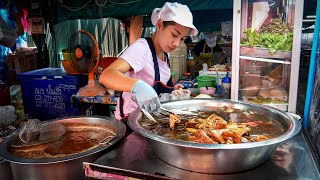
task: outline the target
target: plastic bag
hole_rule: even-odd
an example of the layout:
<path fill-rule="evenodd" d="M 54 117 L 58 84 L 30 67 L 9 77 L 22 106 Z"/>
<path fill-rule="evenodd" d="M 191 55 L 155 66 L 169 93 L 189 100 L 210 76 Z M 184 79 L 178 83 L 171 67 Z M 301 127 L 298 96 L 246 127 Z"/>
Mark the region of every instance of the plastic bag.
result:
<path fill-rule="evenodd" d="M 189 90 L 185 89 L 177 89 L 179 90 L 174 90 L 170 95 L 170 99 L 173 100 L 185 100 L 190 99 L 190 95 L 191 93 Z"/>
<path fill-rule="evenodd" d="M 13 106 L 10 105 L 6 106 L 0 106 L 0 124 L 9 124 L 13 122 L 17 119 L 17 115 L 15 113 L 15 107 Z"/>
<path fill-rule="evenodd" d="M 173 100 L 183 100 L 190 99 L 190 96 L 191 92 L 189 90 L 185 89 L 180 89 L 172 91 L 172 93 L 162 93 L 159 98 L 160 102 L 163 102 Z"/>

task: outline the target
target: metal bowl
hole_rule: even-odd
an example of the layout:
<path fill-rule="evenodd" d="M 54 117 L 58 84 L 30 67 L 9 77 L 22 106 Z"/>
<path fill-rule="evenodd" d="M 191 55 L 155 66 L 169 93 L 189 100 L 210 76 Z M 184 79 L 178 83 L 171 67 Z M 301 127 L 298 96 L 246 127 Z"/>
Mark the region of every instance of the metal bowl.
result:
<path fill-rule="evenodd" d="M 69 124 L 70 126 L 75 125 L 81 125 L 81 127 L 86 128 L 90 127 L 93 128 L 97 127 L 112 131 L 117 135 L 114 138 L 104 144 L 98 146 L 88 150 L 78 153 L 62 157 L 41 159 L 30 159 L 16 156 L 10 153 L 8 149 L 11 143 L 17 136 L 19 132 L 18 130 L 5 139 L 0 145 L 0 156 L 7 161 L 11 162 L 10 163 L 14 179 L 24 179 L 27 177 L 30 179 L 40 180 L 41 179 L 55 180 L 57 179 L 61 180 L 68 179 L 81 179 L 85 178 L 83 168 L 83 162 L 92 162 L 104 154 L 106 149 L 114 144 L 124 137 L 126 130 L 125 125 L 120 121 L 107 117 L 91 117 L 82 116 L 78 117 L 71 117 L 59 119 L 55 120 L 55 121 L 65 125 Z M 46 121 L 46 123 L 51 121 Z"/>
<path fill-rule="evenodd" d="M 154 153 L 158 158 L 171 165 L 179 168 L 191 171 L 203 173 L 210 173 L 221 174 L 238 172 L 248 170 L 258 166 L 267 160 L 277 147 L 281 143 L 291 138 L 300 132 L 301 128 L 301 123 L 295 118 L 287 113 L 271 107 L 242 102 L 227 100 L 197 99 L 190 99 L 192 100 L 174 101 L 168 102 L 161 104 L 165 108 L 174 111 L 185 108 L 197 110 L 195 109 L 209 110 L 213 107 L 222 107 L 226 106 L 238 109 L 249 110 L 264 114 L 279 122 L 285 130 L 283 134 L 277 137 L 265 141 L 236 144 L 202 144 L 187 142 L 166 138 L 152 133 L 140 126 L 142 118 L 142 114 L 140 110 L 134 111 L 129 117 L 129 126 L 136 132 L 145 137 L 148 142 L 151 146 Z"/>

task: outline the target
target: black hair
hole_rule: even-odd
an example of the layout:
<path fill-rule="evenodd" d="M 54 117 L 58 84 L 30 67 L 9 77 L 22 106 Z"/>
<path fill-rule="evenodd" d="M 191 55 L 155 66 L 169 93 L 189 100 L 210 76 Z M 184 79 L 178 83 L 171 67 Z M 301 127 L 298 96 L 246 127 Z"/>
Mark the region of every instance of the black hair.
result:
<path fill-rule="evenodd" d="M 192 43 L 192 39 L 189 35 L 185 40 L 184 43 L 187 44 Z"/>
<path fill-rule="evenodd" d="M 163 26 L 164 28 L 170 25 L 176 25 L 177 23 L 173 21 L 163 21 Z"/>

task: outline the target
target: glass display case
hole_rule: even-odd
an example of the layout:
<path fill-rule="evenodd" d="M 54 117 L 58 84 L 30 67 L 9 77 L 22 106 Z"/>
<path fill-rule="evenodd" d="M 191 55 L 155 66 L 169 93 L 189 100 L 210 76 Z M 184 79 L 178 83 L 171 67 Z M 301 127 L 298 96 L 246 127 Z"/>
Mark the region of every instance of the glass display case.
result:
<path fill-rule="evenodd" d="M 235 100 L 239 100 L 267 105 L 275 107 L 285 111 L 295 113 L 296 109 L 300 56 L 301 33 L 303 12 L 303 1 L 297 0 L 244 0 L 240 1 L 234 1 L 233 20 L 232 69 L 232 86 L 231 99 Z"/>

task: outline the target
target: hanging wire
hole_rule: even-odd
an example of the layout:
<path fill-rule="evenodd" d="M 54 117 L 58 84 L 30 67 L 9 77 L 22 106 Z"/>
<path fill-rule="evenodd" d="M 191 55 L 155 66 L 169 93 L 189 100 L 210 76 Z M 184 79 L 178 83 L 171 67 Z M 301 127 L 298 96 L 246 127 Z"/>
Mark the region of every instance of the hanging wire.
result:
<path fill-rule="evenodd" d="M 6 5 L 6 13 L 8 14 L 10 13 L 8 13 L 10 9 L 9 10 L 11 3 L 11 1 L 8 1 Z"/>
<path fill-rule="evenodd" d="M 82 9 L 88 5 L 92 0 L 89 0 L 88 2 L 81 7 L 74 9 L 73 8 L 75 7 L 69 7 L 63 4 L 63 3 L 64 2 L 58 1 L 60 6 L 61 6 L 71 11 L 77 11 Z"/>
<path fill-rule="evenodd" d="M 95 0 L 95 4 L 99 7 L 99 10 L 100 18 L 102 18 L 102 12 L 104 7 L 107 3 L 107 0 Z"/>
<path fill-rule="evenodd" d="M 120 5 L 124 5 L 134 3 L 141 1 L 142 0 L 132 0 L 134 1 L 119 3 L 121 2 L 115 2 L 111 0 L 108 0 L 109 2 L 115 4 Z"/>
<path fill-rule="evenodd" d="M 95 0 L 95 4 L 99 7 L 101 8 L 105 6 L 108 1 L 106 0 Z"/>

